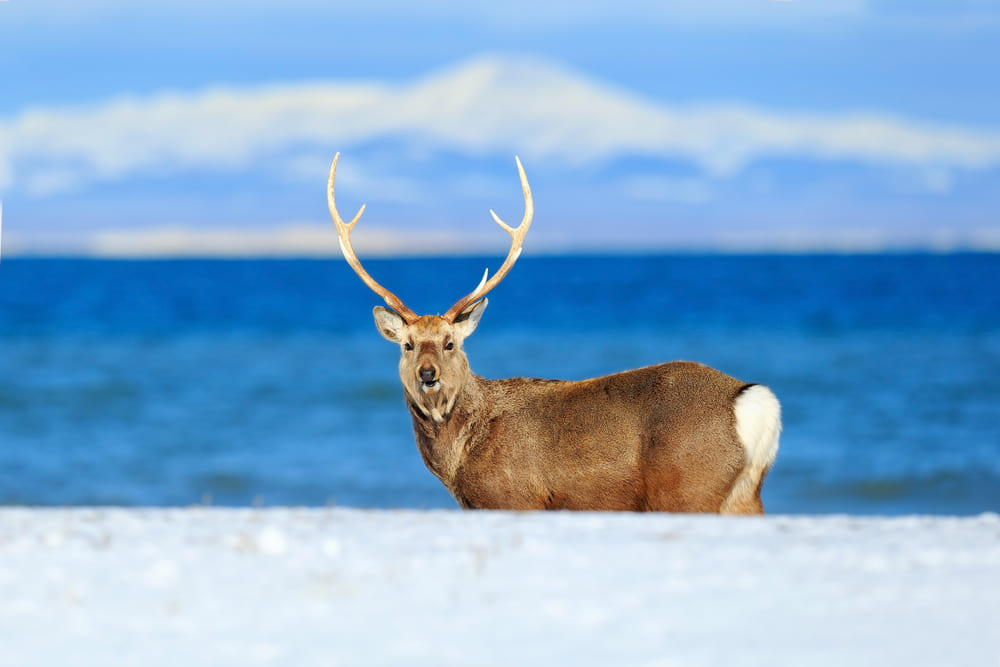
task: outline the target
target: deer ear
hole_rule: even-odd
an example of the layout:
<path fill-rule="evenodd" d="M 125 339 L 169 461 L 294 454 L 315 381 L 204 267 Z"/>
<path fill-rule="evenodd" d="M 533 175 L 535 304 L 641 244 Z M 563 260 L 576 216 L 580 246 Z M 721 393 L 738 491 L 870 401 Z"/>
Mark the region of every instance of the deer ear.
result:
<path fill-rule="evenodd" d="M 380 306 L 376 306 L 373 311 L 376 326 L 379 332 L 383 337 L 392 342 L 399 343 L 402 339 L 402 335 L 406 325 L 402 317 L 397 313 L 391 309 Z"/>
<path fill-rule="evenodd" d="M 481 317 L 487 306 L 488 300 L 484 298 L 468 309 L 464 311 L 456 317 L 453 323 L 457 334 L 464 339 L 473 333 L 477 326 Z"/>

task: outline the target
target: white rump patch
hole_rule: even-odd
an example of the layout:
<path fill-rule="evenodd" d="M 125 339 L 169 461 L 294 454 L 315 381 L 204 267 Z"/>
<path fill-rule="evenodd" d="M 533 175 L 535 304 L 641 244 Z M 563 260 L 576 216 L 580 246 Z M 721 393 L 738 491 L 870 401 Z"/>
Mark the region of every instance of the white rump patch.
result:
<path fill-rule="evenodd" d="M 734 406 L 737 433 L 746 451 L 747 464 L 750 469 L 760 471 L 770 467 L 776 457 L 781 427 L 781 414 L 780 405 L 775 395 L 768 387 L 761 385 L 754 385 L 744 390 L 736 399 Z"/>

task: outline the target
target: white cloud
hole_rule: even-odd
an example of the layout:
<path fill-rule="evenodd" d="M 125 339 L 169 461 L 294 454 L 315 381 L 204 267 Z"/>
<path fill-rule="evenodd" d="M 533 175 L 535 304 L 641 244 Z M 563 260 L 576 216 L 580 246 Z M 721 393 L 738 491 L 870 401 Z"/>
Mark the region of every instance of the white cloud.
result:
<path fill-rule="evenodd" d="M 227 227 L 196 229 L 185 226 L 169 226 L 147 229 L 117 229 L 100 231 L 82 240 L 72 253 L 103 257 L 341 257 L 338 237 L 332 222 L 328 224 L 292 223 L 266 229 Z M 459 254 L 487 250 L 494 253 L 503 241 L 482 234 L 460 237 L 446 230 L 422 229 L 398 229 L 374 226 L 360 226 L 352 235 L 352 243 L 361 255 L 368 257 L 410 255 L 414 256 Z M 44 254 L 52 247 L 51 240 L 41 237 L 21 239 L 20 254 Z"/>
<path fill-rule="evenodd" d="M 648 99 L 552 64 L 520 58 L 481 57 L 406 84 L 328 82 L 248 87 L 217 87 L 194 93 L 167 93 L 146 97 L 121 97 L 87 107 L 27 109 L 0 123 L 0 188 L 41 196 L 89 186 L 93 182 L 122 180 L 138 174 L 170 174 L 196 169 L 239 172 L 257 166 L 289 167 L 288 174 L 300 173 L 310 156 L 382 140 L 413 142 L 438 150 L 470 153 L 515 151 L 534 161 L 547 160 L 568 165 L 593 164 L 629 155 L 691 160 L 713 176 L 730 174 L 761 158 L 776 156 L 891 164 L 938 170 L 986 168 L 1000 164 L 1000 132 L 927 124 L 875 113 L 829 114 L 765 110 L 737 104 L 673 105 Z M 408 185 L 401 182 L 399 198 L 405 199 Z"/>
<path fill-rule="evenodd" d="M 120 229 L 97 232 L 89 241 L 89 252 L 97 256 L 114 257 L 198 256 L 277 256 L 295 254 L 306 256 L 329 256 L 339 252 L 337 235 L 332 226 L 302 225 L 290 225 L 269 230 L 251 230 L 234 228 L 194 229 L 181 226 L 136 230 Z"/>
<path fill-rule="evenodd" d="M 333 224 L 293 223 L 266 229 L 223 227 L 197 229 L 181 225 L 139 229 L 121 228 L 68 237 L 62 234 L 21 232 L 7 235 L 3 241 L 3 256 L 86 256 L 109 258 L 210 257 L 232 258 L 247 257 L 342 257 Z M 915 229 L 902 234 L 869 226 L 825 228 L 784 227 L 763 229 L 726 229 L 688 237 L 633 244 L 614 239 L 583 239 L 577 236 L 566 238 L 551 235 L 533 239 L 532 253 L 576 251 L 645 252 L 655 248 L 702 250 L 710 249 L 723 252 L 880 252 L 890 249 L 924 248 L 940 251 L 963 249 L 997 251 L 1000 247 L 1000 229 L 985 227 L 962 232 L 948 228 Z M 358 228 L 352 239 L 361 257 L 477 255 L 503 256 L 509 238 L 483 233 L 457 235 L 446 229 L 405 229 L 371 225 Z"/>

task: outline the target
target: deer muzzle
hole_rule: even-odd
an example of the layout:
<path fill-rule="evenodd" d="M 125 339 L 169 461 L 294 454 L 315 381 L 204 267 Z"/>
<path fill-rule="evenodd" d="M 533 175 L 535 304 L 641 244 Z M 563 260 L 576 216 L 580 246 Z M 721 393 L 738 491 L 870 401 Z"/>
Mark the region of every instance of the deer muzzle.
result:
<path fill-rule="evenodd" d="M 438 373 L 436 368 L 426 366 L 419 369 L 418 374 L 420 380 L 422 384 L 422 391 L 426 393 L 432 393 L 438 391 L 440 388 L 440 383 L 438 380 Z"/>

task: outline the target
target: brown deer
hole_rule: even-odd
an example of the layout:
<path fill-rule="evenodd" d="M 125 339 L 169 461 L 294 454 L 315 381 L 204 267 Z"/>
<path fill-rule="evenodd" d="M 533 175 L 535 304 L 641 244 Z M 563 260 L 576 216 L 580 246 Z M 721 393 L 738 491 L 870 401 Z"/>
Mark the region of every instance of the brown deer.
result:
<path fill-rule="evenodd" d="M 333 188 L 339 153 L 334 158 L 328 179 L 328 204 L 346 260 L 363 281 L 388 303 L 373 310 L 378 332 L 401 347 L 399 371 L 418 446 L 425 463 L 464 508 L 664 511 L 763 514 L 759 489 L 776 456 L 781 425 L 779 402 L 768 387 L 743 382 L 699 363 L 671 362 L 579 382 L 518 378 L 490 381 L 472 373 L 462 342 L 475 330 L 487 305 L 486 295 L 505 277 L 517 259 L 534 213 L 529 184 L 519 158 L 517 162 L 525 203 L 524 219 L 513 229 L 490 210 L 495 221 L 512 236 L 510 251 L 498 272 L 452 306 L 444 315 L 417 315 L 367 273 L 353 249 L 350 236 L 365 207 L 347 224 L 336 210 Z"/>

